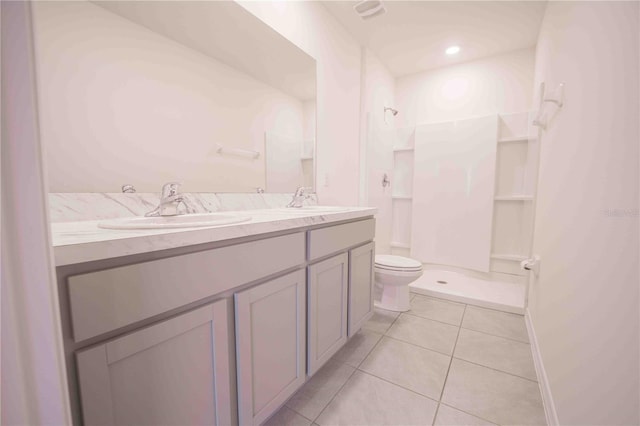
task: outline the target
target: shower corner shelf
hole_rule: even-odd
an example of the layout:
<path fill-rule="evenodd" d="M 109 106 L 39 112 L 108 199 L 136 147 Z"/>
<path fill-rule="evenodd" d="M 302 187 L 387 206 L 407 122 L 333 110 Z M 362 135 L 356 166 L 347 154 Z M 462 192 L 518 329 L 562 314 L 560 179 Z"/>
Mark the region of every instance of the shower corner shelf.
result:
<path fill-rule="evenodd" d="M 537 139 L 524 135 L 526 136 L 519 136 L 509 137 L 498 139 L 497 143 L 510 143 L 529 142 L 534 141 Z"/>
<path fill-rule="evenodd" d="M 506 196 L 495 196 L 494 199 L 496 201 L 531 201 L 533 200 L 533 196 L 529 195 L 510 195 Z"/>
<path fill-rule="evenodd" d="M 394 147 L 393 150 L 394 154 L 396 152 L 410 152 L 414 151 L 414 147 Z"/>
<path fill-rule="evenodd" d="M 500 254 L 492 253 L 490 256 L 491 259 L 500 260 L 513 261 L 520 262 L 527 259 L 527 257 L 523 255 L 513 254 Z"/>
<path fill-rule="evenodd" d="M 392 195 L 392 199 L 410 200 L 412 199 L 412 196 L 410 195 Z"/>

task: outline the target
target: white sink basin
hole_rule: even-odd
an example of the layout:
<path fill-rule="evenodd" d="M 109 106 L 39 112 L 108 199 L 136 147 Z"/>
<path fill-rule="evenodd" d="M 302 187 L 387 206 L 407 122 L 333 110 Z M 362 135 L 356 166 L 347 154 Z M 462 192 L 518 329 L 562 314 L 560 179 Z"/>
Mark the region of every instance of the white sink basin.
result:
<path fill-rule="evenodd" d="M 330 213 L 341 212 L 349 210 L 349 207 L 329 206 L 320 206 L 317 205 L 313 206 L 305 206 L 298 208 L 285 208 L 271 209 L 278 212 L 286 213 L 299 214 Z"/>
<path fill-rule="evenodd" d="M 158 229 L 179 228 L 202 227 L 225 225 L 244 222 L 251 220 L 250 216 L 220 213 L 207 213 L 205 214 L 191 214 L 172 216 L 140 217 L 118 219 L 110 220 L 98 223 L 98 227 L 106 229 Z"/>

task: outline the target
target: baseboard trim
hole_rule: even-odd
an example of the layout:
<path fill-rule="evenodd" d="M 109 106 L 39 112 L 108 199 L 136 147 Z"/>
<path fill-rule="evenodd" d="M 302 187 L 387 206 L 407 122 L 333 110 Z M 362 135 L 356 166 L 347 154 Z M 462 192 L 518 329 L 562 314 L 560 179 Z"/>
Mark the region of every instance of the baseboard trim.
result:
<path fill-rule="evenodd" d="M 546 419 L 548 426 L 559 426 L 558 418 L 549 383 L 540 352 L 537 339 L 528 307 L 525 311 L 525 320 L 530 343 L 537 377 L 543 401 Z"/>

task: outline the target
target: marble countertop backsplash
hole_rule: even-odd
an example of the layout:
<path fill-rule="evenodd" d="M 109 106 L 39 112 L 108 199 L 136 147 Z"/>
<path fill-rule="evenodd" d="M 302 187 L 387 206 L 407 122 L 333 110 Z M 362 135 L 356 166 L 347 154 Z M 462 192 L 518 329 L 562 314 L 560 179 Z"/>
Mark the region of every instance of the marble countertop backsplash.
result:
<path fill-rule="evenodd" d="M 50 221 L 54 223 L 83 221 L 88 220 L 100 220 L 141 216 L 157 207 L 160 199 L 158 193 L 49 193 Z M 285 207 L 292 199 L 293 193 L 181 193 L 185 198 L 185 203 L 196 213 L 251 210 Z M 313 205 L 317 204 L 317 195 L 313 194 L 304 204 Z"/>
<path fill-rule="evenodd" d="M 290 202 L 293 194 L 184 193 L 186 202 L 196 213 L 219 212 L 233 212 L 251 217 L 250 221 L 233 224 L 198 228 L 145 229 L 116 230 L 99 228 L 98 224 L 106 219 L 142 216 L 156 207 L 159 201 L 159 194 L 137 193 L 132 194 L 116 193 L 52 193 L 50 197 L 50 208 L 52 240 L 56 267 L 156 251 L 245 237 L 253 237 L 274 232 L 298 229 L 373 216 L 378 209 L 366 207 L 351 207 L 335 212 L 320 213 L 312 211 L 291 213 L 281 208 Z M 315 196 L 305 203 L 313 205 L 317 204 Z"/>

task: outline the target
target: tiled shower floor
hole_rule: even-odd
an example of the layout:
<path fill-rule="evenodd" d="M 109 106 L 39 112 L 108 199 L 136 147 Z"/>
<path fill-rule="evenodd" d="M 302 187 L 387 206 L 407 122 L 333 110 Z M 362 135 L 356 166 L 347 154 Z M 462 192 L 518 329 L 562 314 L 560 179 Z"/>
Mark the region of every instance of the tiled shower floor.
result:
<path fill-rule="evenodd" d="M 478 425 L 545 424 L 545 417 L 523 316 L 417 295 L 413 295 L 411 312 L 401 314 L 378 310 L 370 321 L 309 381 L 265 424 L 270 425 Z"/>

